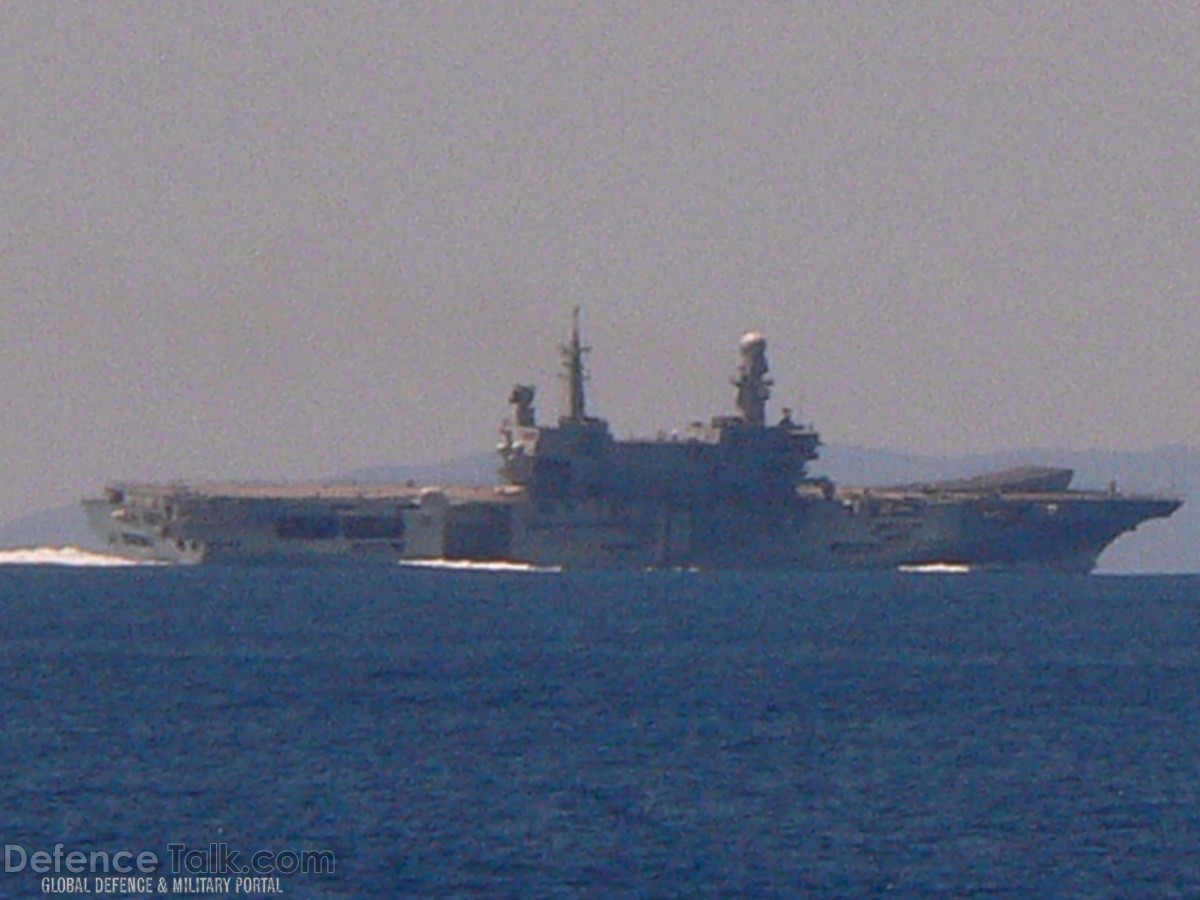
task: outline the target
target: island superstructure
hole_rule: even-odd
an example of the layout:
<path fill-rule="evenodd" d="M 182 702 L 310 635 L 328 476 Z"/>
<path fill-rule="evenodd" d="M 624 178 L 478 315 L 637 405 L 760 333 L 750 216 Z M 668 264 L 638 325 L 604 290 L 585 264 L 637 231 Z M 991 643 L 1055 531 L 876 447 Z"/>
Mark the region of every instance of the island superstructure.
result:
<path fill-rule="evenodd" d="M 538 425 L 533 385 L 518 384 L 509 395 L 514 413 L 501 429 L 501 484 L 491 487 L 331 484 L 285 485 L 116 483 L 84 503 L 90 522 L 113 552 L 134 558 L 180 563 L 362 564 L 428 560 L 500 561 L 569 568 L 668 568 L 774 570 L 872 570 L 946 563 L 980 569 L 1039 569 L 1087 573 L 1109 543 L 1150 518 L 1169 516 L 1182 504 L 1178 498 L 1070 489 L 1070 469 L 1031 466 L 965 479 L 890 487 L 842 488 L 808 470 L 822 445 L 816 429 L 794 421 L 788 409 L 774 425 L 766 421 L 771 385 L 764 336 L 751 332 L 742 337 L 734 379 L 737 414 L 718 416 L 656 439 L 616 440 L 604 420 L 587 413 L 584 355 L 576 309 L 569 341 L 560 348 L 567 387 L 566 410 L 553 425 Z"/>

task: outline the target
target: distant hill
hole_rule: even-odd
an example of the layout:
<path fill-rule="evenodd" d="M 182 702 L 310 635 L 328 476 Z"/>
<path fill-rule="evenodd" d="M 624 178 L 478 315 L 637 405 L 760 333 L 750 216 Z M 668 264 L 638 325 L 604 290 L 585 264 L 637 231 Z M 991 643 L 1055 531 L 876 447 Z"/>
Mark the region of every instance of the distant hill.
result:
<path fill-rule="evenodd" d="M 14 548 L 48 546 L 72 546 L 92 550 L 102 549 L 102 544 L 91 531 L 87 524 L 82 508 L 78 503 L 65 506 L 52 508 L 14 519 L 0 526 L 0 548 Z"/>
<path fill-rule="evenodd" d="M 1105 487 L 1113 480 L 1125 492 L 1172 492 L 1190 501 L 1170 519 L 1155 521 L 1122 538 L 1101 557 L 1100 571 L 1115 573 L 1200 572 L 1200 448 L 1172 447 L 1140 452 L 1025 450 L 947 458 L 929 457 L 848 445 L 822 447 L 822 457 L 813 470 L 842 484 L 896 484 L 964 476 L 1033 462 L 1075 469 L 1075 487 Z M 447 484 L 492 484 L 495 480 L 495 454 L 485 453 L 437 464 L 376 466 L 320 478 L 324 482 Z M 87 527 L 81 508 L 75 505 L 44 510 L 0 525 L 0 547 L 73 546 L 89 549 L 103 549 Z"/>
<path fill-rule="evenodd" d="M 484 486 L 496 483 L 498 464 L 496 454 L 486 453 L 449 461 L 442 463 L 412 466 L 398 465 L 388 465 L 357 469 L 327 477 L 320 480 L 331 482 L 344 482 L 348 481 L 369 484 L 405 483 L 411 481 L 417 484 L 459 484 L 477 486 Z"/>

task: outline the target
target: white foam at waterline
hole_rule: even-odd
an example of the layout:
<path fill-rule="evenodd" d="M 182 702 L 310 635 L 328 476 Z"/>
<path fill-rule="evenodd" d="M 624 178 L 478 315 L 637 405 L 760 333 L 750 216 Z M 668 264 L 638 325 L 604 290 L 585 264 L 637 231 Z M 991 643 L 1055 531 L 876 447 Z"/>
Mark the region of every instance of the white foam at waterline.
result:
<path fill-rule="evenodd" d="M 946 573 L 955 574 L 963 574 L 972 572 L 970 565 L 953 563 L 928 563 L 930 564 L 902 565 L 898 567 L 899 571 L 909 573 L 942 574 Z"/>
<path fill-rule="evenodd" d="M 407 559 L 399 561 L 402 566 L 412 567 L 482 571 L 549 573 L 557 573 L 562 571 L 561 567 L 553 566 L 539 566 L 529 563 L 506 561 L 477 561 L 454 559 Z"/>
<path fill-rule="evenodd" d="M 109 567 L 139 565 L 154 565 L 154 562 L 134 560 L 128 558 L 86 550 L 76 547 L 47 547 L 23 548 L 0 550 L 0 565 L 50 565 L 88 567 Z"/>

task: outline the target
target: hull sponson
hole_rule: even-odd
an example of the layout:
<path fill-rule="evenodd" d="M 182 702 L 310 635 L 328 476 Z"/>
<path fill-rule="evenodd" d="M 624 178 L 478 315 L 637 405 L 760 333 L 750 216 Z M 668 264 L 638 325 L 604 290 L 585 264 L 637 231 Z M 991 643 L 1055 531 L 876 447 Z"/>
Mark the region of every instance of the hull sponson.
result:
<path fill-rule="evenodd" d="M 814 484 L 782 500 L 751 506 L 667 504 L 629 500 L 535 499 L 521 487 L 459 489 L 361 486 L 113 485 L 103 498 L 84 501 L 90 523 L 113 552 L 139 559 L 179 563 L 322 565 L 392 564 L 408 559 L 500 560 L 576 568 L 693 567 L 703 569 L 865 570 L 951 562 L 985 569 L 1041 569 L 1089 572 L 1106 545 L 1148 519 L 1172 514 L 1180 501 L 1077 491 L 1040 491 L 1006 494 L 908 489 L 830 491 Z"/>
<path fill-rule="evenodd" d="M 462 550 L 483 558 L 492 558 L 485 535 L 467 542 L 471 530 L 483 531 L 511 500 L 504 489 L 438 489 L 434 488 L 289 485 L 267 488 L 245 485 L 111 485 L 104 497 L 84 501 L 89 522 L 113 552 L 139 559 L 181 563 L 350 564 L 390 564 L 406 558 L 443 558 L 447 549 L 447 532 L 452 530 Z"/>

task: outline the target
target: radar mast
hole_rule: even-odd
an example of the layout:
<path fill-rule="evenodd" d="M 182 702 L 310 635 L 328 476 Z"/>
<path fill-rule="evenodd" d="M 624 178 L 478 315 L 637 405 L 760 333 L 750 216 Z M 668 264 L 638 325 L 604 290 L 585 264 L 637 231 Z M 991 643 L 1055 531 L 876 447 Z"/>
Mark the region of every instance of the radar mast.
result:
<path fill-rule="evenodd" d="M 766 405 L 773 382 L 767 375 L 768 369 L 766 358 L 766 338 L 758 332 L 748 332 L 742 338 L 739 345 L 740 359 L 736 377 L 731 381 L 737 389 L 737 406 L 745 423 L 749 425 L 760 426 L 765 425 Z"/>
<path fill-rule="evenodd" d="M 572 330 L 571 339 L 568 344 L 560 346 L 564 369 L 564 376 L 568 383 L 568 413 L 563 421 L 580 422 L 586 421 L 584 382 L 587 378 L 582 356 L 592 348 L 581 345 L 579 319 L 580 308 L 575 306 L 572 313 Z"/>

